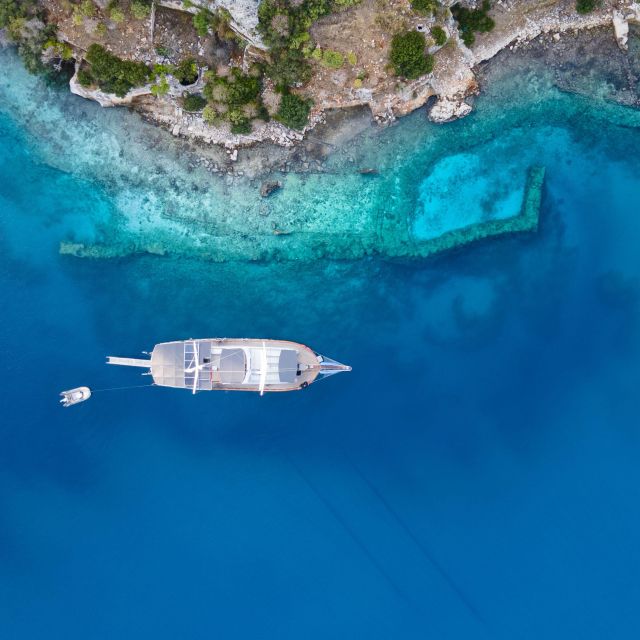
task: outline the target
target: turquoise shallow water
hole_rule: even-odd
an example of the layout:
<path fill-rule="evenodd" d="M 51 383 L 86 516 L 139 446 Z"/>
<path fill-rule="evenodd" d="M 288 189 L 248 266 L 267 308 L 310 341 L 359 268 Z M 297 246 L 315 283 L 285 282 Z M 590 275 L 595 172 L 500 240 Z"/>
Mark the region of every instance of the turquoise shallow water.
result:
<path fill-rule="evenodd" d="M 314 259 L 319 257 L 348 258 L 372 254 L 393 257 L 407 253 L 406 246 L 415 240 L 429 239 L 473 223 L 517 216 L 529 166 L 562 166 L 572 155 L 589 153 L 591 144 L 602 145 L 602 138 L 593 140 L 593 133 L 605 123 L 619 124 L 610 133 L 623 136 L 626 128 L 640 125 L 640 112 L 601 101 L 595 107 L 585 99 L 558 92 L 545 69 L 519 69 L 506 81 L 493 83 L 472 117 L 443 127 L 428 123 L 419 111 L 387 131 L 371 130 L 332 154 L 325 165 L 326 173 L 273 175 L 284 183 L 284 189 L 265 201 L 259 194 L 259 181 L 213 175 L 197 165 L 198 152 L 188 145 L 177 145 L 171 137 L 124 111 L 106 110 L 46 86 L 25 74 L 18 62 L 5 51 L 6 75 L 0 81 L 0 98 L 13 118 L 26 130 L 31 151 L 51 166 L 98 184 L 112 211 L 108 216 L 87 208 L 84 224 L 59 234 L 60 241 L 110 247 L 125 255 L 139 251 L 203 256 L 215 260 Z M 358 167 L 375 167 L 380 173 L 376 176 L 360 176 Z"/>
<path fill-rule="evenodd" d="M 27 78 L 1 94 L 0 183 L 1 414 L 0 443 L 0 636 L 4 638 L 327 638 L 567 638 L 637 638 L 640 558 L 638 397 L 640 329 L 640 220 L 636 204 L 639 178 L 637 112 L 556 92 L 540 70 L 505 76 L 487 89 L 473 117 L 436 130 L 416 114 L 381 135 L 371 133 L 334 161 L 337 170 L 328 180 L 291 177 L 282 195 L 295 200 L 298 182 L 348 204 L 354 176 L 347 168 L 363 156 L 392 171 L 370 187 L 383 202 L 400 193 L 415 212 L 433 167 L 456 188 L 447 160 L 469 152 L 483 158 L 469 204 L 479 216 L 493 210 L 472 197 L 541 157 L 548 169 L 539 233 L 489 241 L 427 261 L 387 262 L 377 257 L 352 262 L 212 263 L 180 257 L 144 257 L 97 262 L 59 256 L 58 242 L 73 233 L 93 241 L 106 231 L 136 194 L 157 193 L 140 208 L 152 228 L 154 206 L 173 196 L 145 185 L 149 177 L 182 165 L 176 149 L 157 138 L 155 155 L 145 155 L 151 131 L 126 113 L 108 112 L 53 92 L 33 113 L 10 97 L 33 86 Z M 295 394 L 261 398 L 239 394 L 188 394 L 155 388 L 101 393 L 71 411 L 56 407 L 58 390 L 83 383 L 97 388 L 144 384 L 134 371 L 105 368 L 105 354 L 134 355 L 162 340 L 211 335 L 273 336 L 299 340 L 354 367 L 354 371 Z M 449 206 L 444 187 L 440 207 L 442 224 L 458 224 L 467 215 Z M 86 132 L 109 126 L 104 138 L 66 133 L 71 124 Z M 203 189 L 188 196 L 194 203 L 214 197 Z M 173 173 L 183 186 L 192 174 Z"/>

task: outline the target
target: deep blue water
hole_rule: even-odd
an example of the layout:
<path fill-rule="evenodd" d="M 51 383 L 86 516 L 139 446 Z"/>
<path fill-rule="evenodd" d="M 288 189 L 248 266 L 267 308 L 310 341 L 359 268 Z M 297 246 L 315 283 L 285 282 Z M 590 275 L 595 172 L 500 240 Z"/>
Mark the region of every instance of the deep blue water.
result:
<path fill-rule="evenodd" d="M 572 119 L 552 139 L 539 234 L 494 240 L 425 262 L 389 263 L 375 259 L 353 263 L 213 264 L 166 257 L 87 262 L 58 256 L 58 241 L 90 219 L 110 217 L 114 197 L 97 184 L 46 166 L 14 120 L 0 118 L 0 384 L 0 638 L 58 638 L 637 638 L 640 630 L 640 472 L 639 399 L 640 295 L 639 130 L 603 124 L 588 141 Z M 299 393 L 259 397 L 242 394 L 189 394 L 155 387 L 98 393 L 87 403 L 65 411 L 57 406 L 57 392 L 82 383 L 99 389 L 148 383 L 133 371 L 104 367 L 105 355 L 135 355 L 159 341 L 212 335 L 281 337 L 305 342 L 355 369 Z M 535 132 L 545 132 L 542 111 Z"/>

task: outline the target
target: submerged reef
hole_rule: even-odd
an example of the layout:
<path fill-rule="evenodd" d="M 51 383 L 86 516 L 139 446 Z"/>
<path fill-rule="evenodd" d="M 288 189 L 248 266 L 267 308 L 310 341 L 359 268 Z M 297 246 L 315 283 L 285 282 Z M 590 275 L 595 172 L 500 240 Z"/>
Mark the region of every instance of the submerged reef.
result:
<path fill-rule="evenodd" d="M 306 260 L 329 257 L 335 259 L 356 259 L 376 254 L 386 258 L 423 258 L 486 238 L 537 230 L 545 171 L 544 167 L 530 167 L 520 210 L 505 218 L 483 220 L 429 239 L 422 239 L 412 234 L 410 222 L 391 215 L 378 214 L 369 217 L 369 225 L 359 231 L 336 234 L 330 232 L 274 229 L 271 233 L 250 236 L 245 233 L 212 235 L 198 247 L 189 249 L 188 255 L 217 262 L 229 260 Z M 132 240 L 89 244 L 64 241 L 60 243 L 60 254 L 86 258 L 113 258 L 141 254 L 163 255 L 181 252 L 180 246 L 158 240 L 147 243 L 138 243 Z"/>

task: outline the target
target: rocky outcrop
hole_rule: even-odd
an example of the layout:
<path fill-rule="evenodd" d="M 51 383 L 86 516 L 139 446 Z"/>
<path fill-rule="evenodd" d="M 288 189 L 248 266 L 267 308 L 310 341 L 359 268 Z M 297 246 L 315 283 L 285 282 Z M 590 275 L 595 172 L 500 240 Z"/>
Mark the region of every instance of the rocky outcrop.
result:
<path fill-rule="evenodd" d="M 622 12 L 615 10 L 613 13 L 613 25 L 616 38 L 618 44 L 621 49 L 626 51 L 628 48 L 627 41 L 628 43 L 629 24 Z"/>
<path fill-rule="evenodd" d="M 151 95 L 151 86 L 149 85 L 133 89 L 123 97 L 119 97 L 114 94 L 105 93 L 98 88 L 86 87 L 80 84 L 77 77 L 79 65 L 76 65 L 76 72 L 70 80 L 69 85 L 71 93 L 87 99 L 94 100 L 103 107 L 130 106 L 136 98 L 143 96 Z"/>
<path fill-rule="evenodd" d="M 249 43 L 259 48 L 266 48 L 257 30 L 258 20 L 258 7 L 261 0 L 191 0 L 191 6 L 187 7 L 179 0 L 158 0 L 156 5 L 176 10 L 196 13 L 199 9 L 204 8 L 214 11 L 221 8 L 227 11 L 231 17 L 230 26 Z"/>
<path fill-rule="evenodd" d="M 640 23 L 640 4 L 636 3 L 631 4 L 614 10 L 612 16 L 614 30 L 617 42 L 620 48 L 625 51 L 628 50 L 628 46 L 629 22 Z"/>
<path fill-rule="evenodd" d="M 469 114 L 473 110 L 471 106 L 462 100 L 457 100 L 446 98 L 440 98 L 431 109 L 428 116 L 431 121 L 438 123 L 442 123 L 461 118 Z"/>

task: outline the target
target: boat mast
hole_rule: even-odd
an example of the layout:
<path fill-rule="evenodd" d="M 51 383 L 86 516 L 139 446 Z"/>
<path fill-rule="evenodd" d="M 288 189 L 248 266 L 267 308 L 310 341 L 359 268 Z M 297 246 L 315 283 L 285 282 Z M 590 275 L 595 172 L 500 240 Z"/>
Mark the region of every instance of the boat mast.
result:
<path fill-rule="evenodd" d="M 264 391 L 266 380 L 268 364 L 267 359 L 266 345 L 264 341 L 262 341 L 261 362 L 260 376 L 259 389 L 260 396 L 264 396 Z"/>

